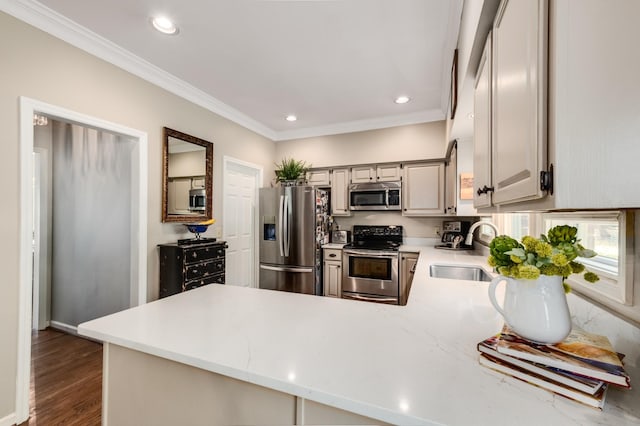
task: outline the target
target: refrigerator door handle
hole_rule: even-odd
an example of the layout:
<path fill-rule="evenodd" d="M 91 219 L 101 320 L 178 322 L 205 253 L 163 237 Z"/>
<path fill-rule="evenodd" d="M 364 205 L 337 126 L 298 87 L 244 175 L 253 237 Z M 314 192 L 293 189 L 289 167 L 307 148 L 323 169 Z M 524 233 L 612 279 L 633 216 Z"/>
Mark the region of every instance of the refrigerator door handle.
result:
<path fill-rule="evenodd" d="M 284 198 L 285 198 L 282 194 L 280 197 L 279 209 L 278 220 L 278 236 L 277 236 L 280 255 L 282 257 L 284 257 L 284 237 L 283 233 L 284 217 Z"/>
<path fill-rule="evenodd" d="M 309 273 L 314 271 L 314 268 L 310 267 L 288 267 L 272 266 L 260 264 L 260 269 L 279 272 L 283 272 L 304 273 Z"/>
<path fill-rule="evenodd" d="M 292 211 L 290 203 L 290 198 L 287 194 L 284 197 L 284 231 L 285 235 L 284 240 L 284 255 L 288 257 L 290 252 L 291 224 L 291 215 Z"/>

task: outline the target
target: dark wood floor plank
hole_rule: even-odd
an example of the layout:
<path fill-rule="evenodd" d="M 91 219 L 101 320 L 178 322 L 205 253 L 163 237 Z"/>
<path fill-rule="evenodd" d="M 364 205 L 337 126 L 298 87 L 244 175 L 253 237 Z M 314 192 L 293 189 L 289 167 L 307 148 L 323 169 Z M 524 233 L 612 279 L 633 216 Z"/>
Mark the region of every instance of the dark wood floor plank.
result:
<path fill-rule="evenodd" d="M 53 426 L 57 425 L 72 426 L 88 426 L 101 425 L 102 374 L 102 344 L 50 329 L 32 333 L 32 343 L 30 412 L 30 419 L 19 426 Z"/>

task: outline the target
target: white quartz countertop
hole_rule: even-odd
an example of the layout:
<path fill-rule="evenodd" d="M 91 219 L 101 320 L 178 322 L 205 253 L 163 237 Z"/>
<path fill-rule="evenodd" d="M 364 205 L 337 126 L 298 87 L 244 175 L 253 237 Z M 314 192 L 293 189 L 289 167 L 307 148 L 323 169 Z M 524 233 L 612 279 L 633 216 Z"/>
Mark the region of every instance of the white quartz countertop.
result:
<path fill-rule="evenodd" d="M 323 250 L 324 249 L 342 249 L 345 244 L 341 243 L 329 243 L 327 244 L 322 245 Z"/>
<path fill-rule="evenodd" d="M 82 324 L 77 328 L 80 334 L 183 363 L 391 423 L 404 425 L 433 424 L 460 425 L 581 425 L 590 424 L 640 425 L 640 391 L 611 388 L 604 411 L 595 410 L 479 366 L 476 343 L 500 331 L 503 321 L 490 304 L 487 294 L 488 283 L 431 278 L 427 268 L 433 263 L 485 265 L 485 258 L 468 252 L 453 252 L 424 247 L 414 247 L 421 252 L 407 306 L 395 306 L 226 285 L 210 285 Z M 634 383 L 638 375 L 628 369 Z"/>

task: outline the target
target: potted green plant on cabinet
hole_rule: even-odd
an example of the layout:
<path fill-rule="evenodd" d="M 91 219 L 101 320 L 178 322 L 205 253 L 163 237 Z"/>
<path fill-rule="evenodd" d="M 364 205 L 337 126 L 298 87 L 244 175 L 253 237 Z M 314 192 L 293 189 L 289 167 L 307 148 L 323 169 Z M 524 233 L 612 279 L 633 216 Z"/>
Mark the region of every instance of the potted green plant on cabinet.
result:
<path fill-rule="evenodd" d="M 309 169 L 310 165 L 307 165 L 305 161 L 285 157 L 279 164 L 276 163 L 275 173 L 277 182 L 284 186 L 293 186 L 305 181 L 306 179 L 306 174 Z"/>

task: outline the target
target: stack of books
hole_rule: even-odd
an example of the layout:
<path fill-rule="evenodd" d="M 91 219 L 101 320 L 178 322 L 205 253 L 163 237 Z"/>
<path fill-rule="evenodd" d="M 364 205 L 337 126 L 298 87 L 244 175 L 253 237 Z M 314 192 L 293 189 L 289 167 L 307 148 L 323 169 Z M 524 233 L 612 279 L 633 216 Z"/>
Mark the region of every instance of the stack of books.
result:
<path fill-rule="evenodd" d="M 551 345 L 539 344 L 520 337 L 506 325 L 500 333 L 477 344 L 480 364 L 486 367 L 595 408 L 603 409 L 607 388 L 611 384 L 626 388 L 630 388 L 630 378 L 623 368 L 622 359 L 624 355 L 614 351 L 607 337 L 586 332 L 575 327 L 567 338 L 562 342 Z"/>

